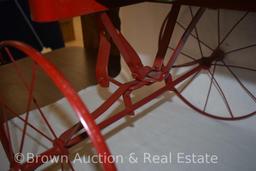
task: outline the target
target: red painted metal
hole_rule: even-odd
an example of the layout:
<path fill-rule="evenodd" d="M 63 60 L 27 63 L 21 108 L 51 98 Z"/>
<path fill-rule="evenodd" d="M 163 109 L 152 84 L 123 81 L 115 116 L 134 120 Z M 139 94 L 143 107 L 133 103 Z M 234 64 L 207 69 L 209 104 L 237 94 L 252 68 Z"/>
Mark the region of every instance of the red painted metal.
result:
<path fill-rule="evenodd" d="M 111 8 L 121 7 L 122 6 L 137 3 L 145 1 L 143 0 L 129 0 L 115 1 L 115 0 L 109 3 L 108 1 L 104 0 L 29 0 L 30 7 L 32 16 L 32 19 L 38 22 L 46 22 L 53 21 L 70 18 L 75 16 L 79 16 L 94 13 L 108 10 Z"/>
<path fill-rule="evenodd" d="M 205 8 L 200 8 L 197 12 L 197 13 L 192 20 L 189 25 L 187 29 L 182 36 L 182 37 L 179 42 L 175 50 L 174 51 L 174 52 L 170 58 L 170 59 L 167 64 L 165 68 L 166 71 L 169 71 L 173 65 L 181 51 L 184 46 L 186 41 L 194 28 L 199 20 L 203 14 L 205 10 Z"/>
<path fill-rule="evenodd" d="M 172 5 L 172 9 L 170 12 L 167 16 L 161 28 L 159 38 L 159 46 L 154 63 L 154 68 L 158 70 L 160 70 L 163 64 L 163 61 L 169 45 L 170 40 L 172 36 L 176 22 L 180 9 L 180 4 L 173 3 L 175 4 Z"/>
<path fill-rule="evenodd" d="M 109 42 L 105 36 L 103 31 L 101 31 L 100 36 L 99 34 L 100 39 L 98 55 L 97 59 L 96 70 L 96 74 L 97 82 L 103 87 L 108 87 L 109 85 L 109 79 L 108 68 L 109 58 L 111 46 L 110 42 Z"/>
<path fill-rule="evenodd" d="M 180 94 L 175 88 L 174 91 L 178 97 L 180 97 L 183 102 L 193 109 L 202 114 L 208 117 L 215 119 L 230 121 L 239 120 L 245 119 L 255 115 L 256 113 L 254 112 L 252 112 L 248 114 L 236 117 L 223 117 L 215 115 L 210 114 L 206 112 L 204 112 L 199 108 L 194 105 L 190 102 L 183 96 L 182 96 L 181 92 Z"/>
<path fill-rule="evenodd" d="M 33 20 L 42 22 L 49 21 L 54 21 L 58 20 L 72 17 L 82 15 L 103 11 L 108 9 L 108 8 L 95 0 L 29 0 L 32 17 Z"/>
<path fill-rule="evenodd" d="M 100 20 L 108 33 L 117 47 L 120 51 L 123 56 L 124 59 L 132 73 L 132 74 L 137 75 L 138 70 L 143 67 L 143 65 L 139 57 L 135 51 L 130 45 L 120 32 L 115 28 L 110 19 L 106 13 L 102 13 L 101 15 L 100 13 Z"/>
<path fill-rule="evenodd" d="M 9 160 L 10 161 L 14 161 L 13 159 L 14 153 L 12 149 L 11 147 L 10 149 L 11 144 L 9 139 L 10 139 L 8 135 L 7 137 L 6 125 L 8 124 L 5 124 L 6 119 L 6 115 L 4 111 L 3 112 L 0 116 L 0 125 L 1 123 L 0 128 L 0 139 L 3 147 L 5 151 L 6 155 Z M 10 165 L 13 165 L 13 162 L 10 162 Z"/>
<path fill-rule="evenodd" d="M 178 88 L 173 89 L 175 92 L 182 101 L 193 109 L 200 113 L 204 115 L 215 119 L 226 120 L 239 120 L 247 118 L 252 116 L 256 114 L 256 109 L 251 109 L 250 111 L 246 111 L 242 112 L 235 109 L 234 104 L 230 104 L 230 100 L 232 103 L 231 92 L 226 91 L 222 86 L 225 84 L 220 84 L 218 80 L 215 76 L 216 67 L 221 66 L 226 69 L 229 73 L 224 73 L 229 75 L 233 78 L 234 84 L 238 84 L 242 89 L 239 91 L 243 91 L 248 95 L 244 95 L 243 98 L 246 97 L 255 102 L 256 102 L 256 97 L 244 84 L 235 72 L 233 72 L 233 69 L 239 68 L 247 72 L 256 71 L 255 69 L 242 66 L 234 66 L 227 64 L 228 60 L 224 60 L 228 54 L 229 59 L 231 59 L 232 55 L 225 51 L 222 45 L 224 41 L 228 39 L 233 32 L 245 19 L 249 15 L 249 11 L 242 13 L 242 14 L 225 35 L 221 39 L 220 34 L 220 11 L 216 9 L 217 29 L 217 43 L 216 48 L 210 48 L 204 44 L 204 46 L 209 48 L 213 53 L 207 57 L 203 56 L 201 47 L 199 45 L 204 43 L 199 39 L 199 35 L 195 26 L 195 34 L 194 38 L 198 41 L 199 48 L 201 51 L 201 57 L 198 59 L 192 58 L 181 52 L 179 53 L 186 56 L 193 62 L 189 62 L 173 66 L 173 68 L 188 67 L 186 66 L 200 65 L 205 72 L 203 72 L 208 74 L 210 81 L 207 94 L 204 103 L 203 107 L 199 105 L 194 101 L 185 96 L 182 92 L 194 79 L 196 83 L 195 79 L 199 73 L 203 73 L 200 71 L 195 73 L 192 77 L 184 87 L 179 92 Z M 224 105 L 227 112 L 218 112 L 211 110 L 206 109 L 208 103 L 211 90 L 214 85 L 219 94 L 220 98 Z M 255 43 L 238 48 L 233 51 L 234 52 L 250 48 L 256 47 Z M 190 12 L 193 19 L 195 18 L 192 12 L 191 7 L 189 7 Z M 204 86 L 202 83 L 197 86 Z M 185 31 L 185 32 L 190 28 L 188 27 Z M 234 90 L 233 93 L 237 93 Z M 219 62 L 222 63 L 224 64 L 219 64 Z"/>
<path fill-rule="evenodd" d="M 87 132 L 93 143 L 98 152 L 98 153 L 103 154 L 107 156 L 111 156 L 109 150 L 106 145 L 102 136 L 101 136 L 99 128 L 98 128 L 93 120 L 84 104 L 81 100 L 77 95 L 75 91 L 71 88 L 71 86 L 67 80 L 65 80 L 63 75 L 49 62 L 38 52 L 29 46 L 15 41 L 2 41 L 4 42 L 0 42 L 0 47 L 12 47 L 17 49 L 23 52 L 40 66 L 44 72 L 48 75 L 63 94 L 67 99 L 73 109 L 79 118 L 84 128 Z M 116 170 L 115 166 L 111 163 L 103 163 L 103 166 L 105 170 Z M 25 122 L 27 123 L 27 118 L 26 116 Z M 25 129 L 23 129 L 24 133 Z"/>
<path fill-rule="evenodd" d="M 92 13 L 100 12 L 101 11 L 105 11 L 111 8 L 121 6 L 142 2 L 146 1 L 155 2 L 167 3 L 171 3 L 176 2 L 174 3 L 182 4 L 200 6 L 211 8 L 223 8 L 241 10 L 256 11 L 256 3 L 252 1 L 248 0 L 247 1 L 241 0 L 226 0 L 218 3 L 214 0 L 203 0 L 205 1 L 197 0 L 178 0 L 174 1 L 160 0 L 114 0 L 110 1 L 106 0 L 29 0 L 30 5 L 31 9 L 32 18 L 36 21 L 41 22 L 46 22 L 69 18 L 76 16 L 84 15 Z"/>

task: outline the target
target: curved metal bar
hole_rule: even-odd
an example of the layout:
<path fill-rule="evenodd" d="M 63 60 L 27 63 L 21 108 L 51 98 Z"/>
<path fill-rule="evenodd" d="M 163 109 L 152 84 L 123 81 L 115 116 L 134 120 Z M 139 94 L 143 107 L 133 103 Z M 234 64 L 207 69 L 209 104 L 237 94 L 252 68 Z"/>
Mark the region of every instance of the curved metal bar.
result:
<path fill-rule="evenodd" d="M 88 134 L 91 139 L 93 144 L 99 153 L 108 156 L 110 156 L 110 152 L 108 148 L 105 143 L 104 139 L 101 134 L 99 129 L 90 115 L 88 110 L 82 101 L 77 95 L 75 91 L 71 88 L 71 86 L 67 80 L 65 80 L 64 76 L 56 69 L 54 65 L 49 62 L 38 52 L 29 46 L 15 41 L 2 41 L 4 42 L 0 42 L 0 46 L 8 46 L 16 48 L 20 50 L 30 57 L 33 61 L 35 61 L 52 80 L 59 89 L 67 99 L 73 109 L 77 115 Z M 107 161 L 103 163 L 103 168 L 106 170 L 116 170 L 116 166 L 112 163 L 108 163 Z"/>
<path fill-rule="evenodd" d="M 179 42 L 176 48 L 175 49 L 175 50 L 171 56 L 168 62 L 166 67 L 164 69 L 165 71 L 169 71 L 173 65 L 181 51 L 185 44 L 190 34 L 195 27 L 197 23 L 205 11 L 205 8 L 200 8 L 197 12 L 192 20 L 189 25 L 187 29 L 182 36 L 182 37 Z"/>

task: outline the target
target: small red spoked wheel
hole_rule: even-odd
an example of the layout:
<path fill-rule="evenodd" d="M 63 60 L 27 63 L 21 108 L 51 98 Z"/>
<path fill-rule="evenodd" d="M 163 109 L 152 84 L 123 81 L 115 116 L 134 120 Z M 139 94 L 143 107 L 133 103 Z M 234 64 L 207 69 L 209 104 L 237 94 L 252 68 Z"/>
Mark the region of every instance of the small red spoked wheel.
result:
<path fill-rule="evenodd" d="M 171 71 L 174 78 L 185 73 L 195 67 L 200 65 L 203 68 L 176 86 L 174 91 L 180 98 L 184 102 L 189 106 L 202 114 L 216 119 L 225 120 L 237 120 L 247 118 L 256 114 L 256 62 L 255 58 L 256 48 L 256 36 L 255 32 L 256 26 L 256 16 L 255 12 L 238 11 L 219 9 L 206 9 L 206 10 L 194 28 L 184 46 Z M 197 7 L 184 6 L 181 11 L 176 23 L 174 35 L 176 35 L 170 45 L 169 50 L 174 51 L 176 46 L 176 42 L 180 40 L 177 37 L 187 30 L 189 23 L 198 9 Z"/>
<path fill-rule="evenodd" d="M 80 121 L 98 154 L 106 156 L 111 156 L 110 152 L 96 124 L 90 115 L 86 107 L 69 83 L 59 71 L 38 52 L 29 46 L 19 42 L 13 41 L 4 41 L 0 43 L 1 63 L 10 63 L 0 67 L 1 82 L 0 113 L 0 134 L 1 142 L 7 157 L 10 163 L 10 169 L 17 170 L 33 170 L 37 168 L 53 156 L 65 156 L 65 161 L 59 161 L 62 170 L 65 167 L 69 167 L 69 169 L 74 170 L 68 148 L 69 142 L 76 133 L 73 129 L 69 135 L 62 138 L 63 133 L 57 128 L 58 123 L 46 112 L 40 106 L 40 100 L 39 96 L 47 97 L 48 92 L 38 89 L 42 88 L 41 83 L 46 84 L 52 84 L 56 86 L 56 91 L 60 91 L 66 99 L 71 108 L 77 116 L 78 123 Z M 38 156 L 46 156 L 43 163 L 42 158 L 32 158 L 29 163 L 25 157 L 28 152 L 27 150 L 32 146 L 33 142 L 37 142 L 38 146 L 42 146 L 44 148 L 30 151 L 31 154 L 37 152 Z M 114 164 L 104 160 L 101 164 L 104 170 L 116 170 Z M 28 58 L 16 61 L 15 55 L 20 54 L 27 56 Z M 26 113 L 22 115 L 17 112 L 22 111 Z M 62 115 L 59 117 L 67 117 Z M 15 106 L 10 105 L 15 103 Z"/>

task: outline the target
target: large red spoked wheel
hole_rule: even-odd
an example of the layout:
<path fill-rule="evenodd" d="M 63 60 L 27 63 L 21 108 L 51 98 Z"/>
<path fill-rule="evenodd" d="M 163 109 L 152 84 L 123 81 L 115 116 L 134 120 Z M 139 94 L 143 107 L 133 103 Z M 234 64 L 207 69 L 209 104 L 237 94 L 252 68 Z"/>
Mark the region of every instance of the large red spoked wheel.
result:
<path fill-rule="evenodd" d="M 40 103 L 35 92 L 38 92 L 38 78 L 44 75 L 45 81 L 48 85 L 48 78 L 64 96 L 67 100 L 70 106 L 76 114 L 79 119 L 97 152 L 99 154 L 106 156 L 110 156 L 110 152 L 107 147 L 99 129 L 90 115 L 86 107 L 69 83 L 59 71 L 38 52 L 29 46 L 19 42 L 13 41 L 5 41 L 0 42 L 1 58 L 1 63 L 10 62 L 10 64 L 3 65 L 0 69 L 1 79 L 1 96 L 0 100 L 1 110 L 0 116 L 1 120 L 0 125 L 0 136 L 2 145 L 9 160 L 11 170 L 34 170 L 44 163 L 39 159 L 35 162 L 29 162 L 25 159 L 27 147 L 31 146 L 31 141 L 38 141 L 39 145 L 41 139 L 38 139 L 38 135 L 48 141 L 48 146 L 44 144 L 44 149 L 40 151 L 39 156 L 47 156 L 50 158 L 54 156 L 60 156 L 64 155 L 69 158 L 65 163 L 61 163 L 61 168 L 68 167 L 72 170 L 74 170 L 69 153 L 68 147 L 72 146 L 69 141 L 75 134 L 75 129 L 68 133 L 69 136 L 62 136 L 62 131 L 59 135 L 58 130 L 54 130 L 56 123 L 52 122 L 49 115 L 40 108 Z M 101 166 L 106 170 L 116 170 L 115 165 L 114 164 L 104 160 Z M 22 54 L 29 57 L 30 59 L 16 61 L 14 54 L 13 56 L 15 50 L 15 54 Z M 26 104 L 23 106 L 16 106 L 15 108 L 10 105 L 12 102 L 9 98 L 22 101 L 18 104 Z M 40 117 L 41 124 L 32 122 L 33 114 L 37 113 L 37 117 Z M 25 91 L 25 98 L 23 99 L 15 93 L 19 93 L 19 91 Z M 19 115 L 18 111 L 23 110 L 20 108 L 25 108 L 25 114 Z M 18 134 L 14 133 L 15 125 L 19 132 Z M 2 87 L 5 86 L 4 84 L 10 80 L 8 87 Z M 41 91 L 43 96 L 49 92 Z M 30 68 L 24 68 L 24 63 L 30 63 L 25 65 L 26 67 L 30 66 Z M 19 90 L 12 88 L 12 86 L 21 88 Z M 16 77 L 18 81 L 14 80 L 12 81 Z M 21 158 L 22 162 L 17 160 Z M 14 124 L 14 128 L 10 127 Z M 46 128 L 49 132 L 45 131 Z M 7 75 L 2 75 L 4 73 Z"/>
<path fill-rule="evenodd" d="M 255 56 L 256 50 L 256 14 L 252 12 L 217 9 L 206 9 L 199 21 L 194 28 L 186 42 L 181 42 L 185 45 L 171 71 L 174 76 L 181 75 L 192 68 L 201 65 L 203 69 L 200 70 L 192 76 L 175 87 L 175 91 L 182 101 L 194 109 L 202 114 L 216 119 L 227 120 L 237 120 L 246 118 L 255 115 L 256 111 L 256 60 Z M 174 35 L 177 37 L 172 40 L 169 50 L 174 51 L 177 43 L 180 40 L 177 35 L 180 35 L 188 29 L 188 24 L 194 16 L 198 8 L 194 7 L 184 6 L 181 11 L 176 23 Z"/>

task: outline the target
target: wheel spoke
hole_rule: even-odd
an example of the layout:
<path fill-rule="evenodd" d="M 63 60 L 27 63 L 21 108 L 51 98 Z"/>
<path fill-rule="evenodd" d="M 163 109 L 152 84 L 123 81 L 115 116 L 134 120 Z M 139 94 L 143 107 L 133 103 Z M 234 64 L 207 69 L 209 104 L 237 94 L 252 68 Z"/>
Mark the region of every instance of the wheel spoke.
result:
<path fill-rule="evenodd" d="M 222 44 L 229 36 L 233 31 L 239 24 L 248 14 L 250 12 L 246 12 L 233 26 L 227 33 L 224 37 L 219 44 L 219 46 L 222 45 Z"/>
<path fill-rule="evenodd" d="M 212 48 L 204 42 L 201 40 L 199 40 L 200 43 L 212 51 L 214 51 L 214 49 Z M 177 25 L 179 26 L 184 30 L 186 30 L 185 26 L 183 26 L 180 22 L 176 21 Z M 197 39 L 196 36 L 191 33 L 190 32 L 190 36 L 191 36 L 196 39 Z"/>
<path fill-rule="evenodd" d="M 33 94 L 35 86 L 36 71 L 36 65 L 34 62 L 32 69 L 32 79 L 29 87 L 28 88 L 28 94 L 29 92 L 27 107 L 26 112 L 28 113 L 30 111 L 31 105 L 33 98 Z"/>
<path fill-rule="evenodd" d="M 230 39 L 240 31 L 241 27 L 245 24 L 249 24 L 249 12 L 245 11 L 238 14 L 236 18 L 229 16 L 227 17 L 235 19 L 229 25 L 222 19 L 227 12 L 227 11 L 220 9 L 216 9 L 213 15 L 215 24 L 214 28 L 216 31 L 213 36 L 215 36 L 215 42 L 216 46 L 212 48 L 201 32 L 202 28 L 205 28 L 204 33 L 207 33 L 207 28 L 212 27 L 206 23 L 205 27 L 201 26 L 202 23 L 194 25 L 193 32 L 188 33 L 192 41 L 189 42 L 187 51 L 178 51 L 180 55 L 184 55 L 185 61 L 177 61 L 171 68 L 186 69 L 195 66 L 202 64 L 207 73 L 206 80 L 207 78 L 207 84 L 205 84 L 205 94 L 202 100 L 202 104 L 198 108 L 197 99 L 189 99 L 186 94 L 187 90 L 191 91 L 189 87 L 198 81 L 197 74 L 196 72 L 176 88 L 180 91 L 177 93 L 185 103 L 202 114 L 211 117 L 222 120 L 240 120 L 251 116 L 256 112 L 240 113 L 241 111 L 235 107 L 232 100 L 233 96 L 226 92 L 226 85 L 221 83 L 223 80 L 219 78 L 217 74 L 218 69 L 228 69 L 231 71 L 226 71 L 227 73 L 231 72 L 234 81 L 239 83 L 236 88 L 241 89 L 240 86 L 245 90 L 240 90 L 243 96 L 249 100 L 253 99 L 252 104 L 256 103 L 256 95 L 243 80 L 238 72 L 253 74 L 256 73 L 256 69 L 254 66 L 240 63 L 223 64 L 222 60 L 229 57 L 232 53 L 236 53 L 241 56 L 243 52 L 247 53 L 252 53 L 256 47 L 256 42 L 248 39 L 249 43 L 235 46 L 234 45 L 227 50 L 223 49 L 225 43 L 229 42 L 231 44 L 235 43 Z M 177 29 L 179 32 L 187 31 L 189 27 L 185 21 L 190 20 L 190 17 L 195 18 L 195 11 L 192 5 L 191 6 L 186 7 L 186 18 L 176 21 Z M 214 108 L 211 108 L 213 99 L 217 101 L 222 108 L 216 115 Z M 203 58 L 204 50 L 215 52 L 220 51 L 220 53 L 213 54 L 204 58 L 205 60 L 200 59 L 199 52 Z M 194 48 L 192 47 L 199 48 L 197 56 L 192 54 Z M 177 48 L 169 48 L 175 52 Z M 213 13 L 209 13 L 210 17 Z M 242 30 L 245 32 L 249 30 Z M 184 97 L 180 94 L 184 94 Z M 240 37 L 233 37 L 236 38 Z"/>
<path fill-rule="evenodd" d="M 243 50 L 254 47 L 256 47 L 256 44 L 252 44 L 252 45 L 245 46 L 240 48 L 234 49 L 224 53 L 226 54 L 226 55 L 231 53 Z"/>
<path fill-rule="evenodd" d="M 29 92 L 29 95 L 31 92 L 29 90 L 29 86 L 27 85 L 23 75 L 14 58 L 14 57 L 10 51 L 7 47 L 4 47 L 4 48 L 10 59 L 13 63 L 16 71 L 18 75 L 23 83 L 25 87 Z M 28 104 L 27 106 L 27 110 L 25 118 L 24 126 L 22 132 L 21 142 L 20 145 L 19 152 L 22 153 L 25 137 L 26 132 L 27 128 L 27 124 L 29 116 L 28 107 L 29 105 L 30 107 L 29 102 L 31 101 L 30 99 L 30 94 L 29 96 Z"/>
<path fill-rule="evenodd" d="M 16 113 L 9 107 L 5 105 L 5 108 L 12 114 L 25 123 L 35 131 L 37 132 L 51 142 L 53 142 L 53 140 L 49 137 L 46 135 L 41 131 L 34 126 L 28 122 L 26 122 L 26 120 L 21 117 Z"/>
<path fill-rule="evenodd" d="M 31 81 L 30 86 L 28 86 L 24 78 L 25 78 L 22 72 L 19 68 L 12 54 L 9 50 L 10 49 L 6 49 L 6 51 L 11 58 L 11 59 L 15 66 L 16 70 L 19 74 L 22 79 L 22 81 L 29 94 L 27 106 L 26 111 L 26 120 L 23 131 L 21 144 L 20 151 L 21 153 L 24 144 L 24 140 L 27 127 L 28 119 L 28 117 L 32 102 L 33 101 L 37 108 L 44 121 L 55 138 L 57 138 L 56 134 L 55 133 L 47 120 L 45 116 L 41 110 L 36 100 L 33 96 L 33 92 L 35 85 L 36 74 L 37 64 L 35 63 L 33 63 L 32 70 L 32 77 Z"/>
<path fill-rule="evenodd" d="M 224 101 L 224 103 L 229 112 L 229 114 L 230 114 L 232 118 L 234 118 L 231 108 L 225 95 L 222 89 L 212 73 L 211 72 L 209 69 L 208 72 L 210 74 L 210 78 L 212 78 L 214 82 L 214 84 L 213 84 L 216 88 L 220 94 L 222 98 Z"/>
<path fill-rule="evenodd" d="M 197 60 L 193 57 L 183 52 L 181 52 L 179 53 L 186 57 L 192 60 L 196 61 Z M 175 51 L 175 49 L 171 47 L 168 48 L 172 50 Z"/>
<path fill-rule="evenodd" d="M 33 97 L 33 92 L 35 84 L 36 70 L 36 65 L 35 62 L 32 68 L 32 79 L 30 85 L 26 88 L 28 88 L 28 93 L 29 93 L 27 106 L 26 110 L 26 114 L 25 118 L 26 122 L 24 124 L 22 135 L 20 149 L 19 151 L 21 154 L 24 146 L 25 137 L 27 130 L 27 124 L 29 117 L 29 115 Z M 23 75 L 22 72 L 21 74 Z"/>
<path fill-rule="evenodd" d="M 22 136 L 20 146 L 19 153 L 22 153 L 24 145 L 25 139 L 25 137 L 27 133 L 27 129 L 29 114 L 29 112 L 27 112 L 25 117 L 24 126 L 22 132 Z"/>
<path fill-rule="evenodd" d="M 8 143 L 9 149 L 9 154 L 12 154 L 10 157 L 13 159 L 13 155 L 14 155 L 12 141 L 10 131 L 9 124 L 7 118 L 6 112 L 4 106 L 3 109 L 3 115 L 5 123 L 6 124 L 2 123 L 0 124 L 4 124 L 6 128 L 5 127 L 6 130 L 5 131 L 7 135 L 7 139 L 9 144 Z"/>
<path fill-rule="evenodd" d="M 207 107 L 210 94 L 212 87 L 213 81 L 213 77 L 211 77 L 211 79 L 209 87 L 207 94 L 206 101 L 205 102 L 203 111 L 205 112 L 206 108 Z M 213 76 L 214 76 L 216 68 L 216 66 L 215 64 L 213 68 L 213 74 L 212 72 Z M 214 63 L 216 64 L 216 62 Z"/>
<path fill-rule="evenodd" d="M 34 103 L 40 114 L 46 124 L 54 137 L 55 138 L 57 139 L 57 136 L 53 129 L 49 123 L 41 109 L 38 104 L 36 100 L 37 99 L 32 100 L 34 101 Z"/>
<path fill-rule="evenodd" d="M 222 62 L 225 66 L 227 69 L 231 74 L 237 81 L 239 84 L 244 90 L 252 99 L 253 100 L 254 100 L 256 104 L 256 98 L 246 87 L 234 72 L 233 72 L 231 68 L 227 65 L 226 64 L 223 60 Z"/>
<path fill-rule="evenodd" d="M 32 67 L 32 77 L 31 82 L 29 88 L 28 92 L 29 90 L 29 100 L 28 107 L 31 103 L 33 98 L 33 92 L 35 91 L 33 91 L 35 87 L 36 72 L 37 66 L 35 62 Z M 27 108 L 28 110 L 31 108 Z"/>
<path fill-rule="evenodd" d="M 220 45 L 220 9 L 218 9 L 217 12 L 217 23 L 218 29 L 217 27 L 218 41 L 218 48 Z"/>
<path fill-rule="evenodd" d="M 11 61 L 11 63 L 12 61 L 17 74 L 20 78 L 22 82 L 27 89 L 29 89 L 28 85 L 27 85 L 24 77 L 21 70 L 20 69 L 17 64 L 15 59 L 10 50 L 6 47 L 4 47 L 4 49 L 9 57 Z"/>
<path fill-rule="evenodd" d="M 179 92 L 180 93 L 181 93 L 194 81 L 192 80 L 196 80 L 195 79 L 198 75 L 200 72 L 200 71 L 196 73 L 195 73 L 188 82 L 187 82 L 185 86 L 183 86 Z"/>
<path fill-rule="evenodd" d="M 64 171 L 64 166 L 62 162 L 60 163 L 61 167 L 61 171 Z"/>
<path fill-rule="evenodd" d="M 214 64 L 221 67 L 225 67 L 228 66 L 229 68 L 233 68 L 246 70 L 256 72 L 256 69 L 246 67 L 235 65 L 225 64 L 227 65 L 221 64 Z"/>
<path fill-rule="evenodd" d="M 20 82 L 18 86 L 19 86 L 25 90 L 25 101 L 24 109 L 27 109 L 25 115 L 19 115 L 17 111 L 23 106 L 14 104 L 14 106 L 8 102 L 16 102 L 10 97 L 4 93 L 7 103 L 3 103 L 0 96 L 0 103 L 5 109 L 9 120 L 12 119 L 14 125 L 10 125 L 16 129 L 18 138 L 16 144 L 17 148 L 17 152 L 25 152 L 25 147 L 30 141 L 34 141 L 45 149 L 39 153 L 44 154 L 56 154 L 60 152 L 58 148 L 65 144 L 56 140 L 56 135 L 52 128 L 55 128 L 53 124 L 50 125 L 51 121 L 48 117 L 48 115 L 44 110 L 40 110 L 40 107 L 37 102 L 36 95 L 37 85 L 35 81 L 41 80 L 41 72 L 36 75 L 37 80 L 33 74 L 32 82 L 30 73 L 25 71 L 32 71 L 32 67 L 24 70 L 23 69 L 28 66 L 32 66 L 31 63 L 25 63 L 27 62 L 35 61 L 42 70 L 43 76 L 42 82 L 45 78 L 45 76 L 50 78 L 53 83 L 68 100 L 70 106 L 77 115 L 78 119 L 82 124 L 92 142 L 97 154 L 105 154 L 109 157 L 110 152 L 103 138 L 99 128 L 90 114 L 91 114 L 75 91 L 57 68 L 46 59 L 37 51 L 29 46 L 19 42 L 13 41 L 2 41 L 0 45 L 8 51 L 12 48 L 21 52 L 28 57 L 28 60 L 23 61 L 16 61 L 10 52 L 8 58 L 13 64 L 5 66 L 6 72 L 12 71 Z M 10 162 L 10 169 L 22 169 L 32 170 L 42 165 L 43 163 L 38 164 L 25 162 L 20 165 L 12 160 L 8 155 L 8 158 Z M 8 147 L 8 139 L 6 134 L 6 125 L 1 124 L 5 129 L 2 129 L 5 134 L 1 134 L 1 140 L 3 140 L 5 147 Z M 105 169 L 115 170 L 115 164 L 106 162 L 101 165 Z M 36 106 L 37 110 L 34 111 L 41 114 L 35 116 L 36 118 L 32 120 L 32 112 L 28 111 Z M 69 170 L 75 170 L 72 165 L 70 156 L 68 156 L 69 161 L 64 162 L 66 163 Z M 46 127 L 42 128 L 39 120 L 36 119 L 39 118 L 45 121 L 41 121 L 44 125 L 46 124 L 49 128 L 46 133 L 44 133 Z M 11 76 L 10 79 L 4 79 L 3 86 L 14 79 Z M 122 91 L 131 87 L 129 85 L 123 84 Z M 41 138 L 51 141 L 46 144 L 40 140 Z M 67 154 L 70 152 L 63 150 L 61 154 Z M 131 83 L 134 84 L 138 84 L 136 80 Z M 35 138 L 39 133 L 40 139 Z M 9 154 L 8 148 L 4 151 Z M 33 69 L 33 73 L 36 73 L 36 69 Z M 62 170 L 65 169 L 62 164 Z M 54 134 L 55 138 L 50 134 Z M 26 149 L 27 150 L 34 150 L 32 149 Z"/>
<path fill-rule="evenodd" d="M 173 65 L 173 68 L 186 67 L 198 64 L 199 60 L 194 60 L 196 61 L 189 62 L 182 64 L 177 65 Z"/>
<path fill-rule="evenodd" d="M 74 169 L 72 164 L 69 158 L 68 159 L 68 164 L 71 170 L 74 171 L 76 170 Z"/>
<path fill-rule="evenodd" d="M 42 132 L 36 128 L 28 122 L 29 116 L 29 112 L 31 107 L 32 101 L 33 101 L 37 108 L 44 121 L 55 138 L 57 138 L 56 134 L 55 133 L 47 120 L 45 116 L 41 110 L 34 97 L 33 98 L 33 93 L 35 85 L 36 74 L 37 64 L 35 63 L 33 63 L 32 70 L 32 74 L 31 83 L 28 85 L 25 80 L 25 78 L 22 71 L 21 71 L 14 58 L 12 54 L 8 48 L 5 48 L 6 51 L 14 65 L 16 71 L 24 85 L 28 92 L 28 101 L 26 109 L 26 115 L 24 120 L 22 119 L 24 123 L 24 127 L 23 127 L 21 140 L 19 152 L 21 153 L 23 149 L 25 140 L 25 137 L 27 132 L 27 128 L 28 124 L 29 124 L 31 128 L 32 128 L 46 138 L 51 141 L 52 141 L 51 139 Z M 20 118 L 21 120 L 21 117 Z"/>
<path fill-rule="evenodd" d="M 204 56 L 202 50 L 201 44 L 200 41 L 201 43 L 198 32 L 196 25 L 195 27 L 194 30 L 195 28 L 196 37 L 198 44 L 201 56 L 202 58 Z M 191 6 L 189 6 L 189 10 L 192 18 L 194 17 L 193 12 Z"/>
<path fill-rule="evenodd" d="M 201 9 L 200 7 L 191 21 L 188 27 L 183 34 L 178 43 L 176 47 L 174 52 L 171 55 L 168 62 L 167 63 L 165 68 L 164 69 L 165 71 L 169 71 L 172 67 L 176 60 L 182 50 L 190 35 L 192 31 L 196 25 L 198 21 L 199 21 L 206 9 L 201 7 Z"/>

